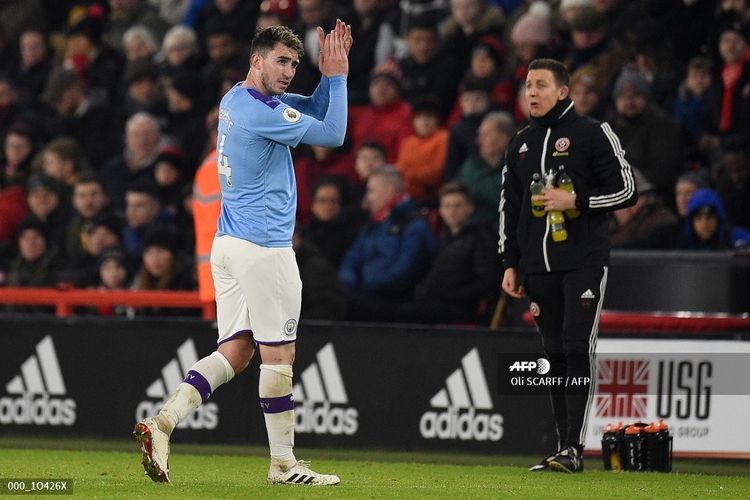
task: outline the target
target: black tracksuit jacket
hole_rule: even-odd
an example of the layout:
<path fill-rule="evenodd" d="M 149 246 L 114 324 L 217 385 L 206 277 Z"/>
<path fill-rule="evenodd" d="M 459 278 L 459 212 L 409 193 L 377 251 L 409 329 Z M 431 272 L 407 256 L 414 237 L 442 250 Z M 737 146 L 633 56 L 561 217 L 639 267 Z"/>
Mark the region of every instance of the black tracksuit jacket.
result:
<path fill-rule="evenodd" d="M 637 197 L 634 179 L 619 140 L 609 125 L 579 114 L 573 108 L 573 102 L 568 97 L 560 102 L 544 117 L 533 119 L 531 124 L 518 131 L 511 140 L 506 151 L 506 163 L 503 169 L 503 188 L 500 206 L 500 250 L 505 268 L 516 268 L 519 275 L 578 269 L 585 267 L 608 265 L 610 248 L 607 212 L 634 205 Z M 534 173 L 543 174 L 562 165 L 572 179 L 577 197 L 576 205 L 582 215 L 574 219 L 566 217 L 567 241 L 553 242 L 547 217 L 537 218 L 532 215 L 530 185 Z"/>

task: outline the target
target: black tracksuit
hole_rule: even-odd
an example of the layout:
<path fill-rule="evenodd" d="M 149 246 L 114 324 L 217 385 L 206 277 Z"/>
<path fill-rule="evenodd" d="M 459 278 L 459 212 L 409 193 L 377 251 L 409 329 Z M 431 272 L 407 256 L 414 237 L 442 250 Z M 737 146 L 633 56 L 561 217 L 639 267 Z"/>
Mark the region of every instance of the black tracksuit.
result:
<path fill-rule="evenodd" d="M 634 180 L 618 138 L 608 125 L 575 113 L 571 99 L 567 98 L 558 103 L 550 112 L 516 133 L 508 145 L 503 173 L 503 189 L 500 207 L 500 250 L 505 268 L 515 268 L 531 302 L 531 310 L 542 338 L 545 351 L 552 367 L 548 376 L 589 377 L 592 383 L 576 391 L 563 387 L 551 387 L 551 397 L 561 449 L 570 446 L 583 447 L 589 405 L 595 389 L 594 357 L 600 312 L 605 290 L 610 247 L 607 212 L 633 205 L 637 197 Z M 538 218 L 531 215 L 530 186 L 534 172 L 543 174 L 562 165 L 572 179 L 577 196 L 576 206 L 582 212 L 579 218 L 566 217 L 567 241 L 553 242 L 547 217 Z"/>

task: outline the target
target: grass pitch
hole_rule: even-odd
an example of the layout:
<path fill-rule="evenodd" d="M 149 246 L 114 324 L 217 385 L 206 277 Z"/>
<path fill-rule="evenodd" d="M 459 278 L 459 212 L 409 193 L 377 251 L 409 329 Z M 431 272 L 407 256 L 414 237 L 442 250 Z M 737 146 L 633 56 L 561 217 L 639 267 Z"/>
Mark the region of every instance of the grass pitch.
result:
<path fill-rule="evenodd" d="M 525 467 L 539 458 L 441 454 L 351 451 L 341 450 L 297 450 L 298 457 L 313 460 L 313 469 L 338 474 L 342 479 L 341 486 L 318 488 L 294 486 L 270 486 L 265 483 L 268 461 L 265 450 L 259 447 L 174 445 L 170 459 L 172 484 L 155 484 L 144 476 L 136 443 L 81 440 L 54 440 L 0 437 L 0 479 L 21 478 L 55 479 L 64 478 L 74 480 L 74 496 L 84 498 L 306 498 L 483 498 L 647 498 L 750 498 L 750 467 L 744 462 L 676 461 L 674 473 L 614 473 L 602 471 L 599 459 L 591 458 L 586 461 L 587 470 L 584 474 L 528 473 Z"/>

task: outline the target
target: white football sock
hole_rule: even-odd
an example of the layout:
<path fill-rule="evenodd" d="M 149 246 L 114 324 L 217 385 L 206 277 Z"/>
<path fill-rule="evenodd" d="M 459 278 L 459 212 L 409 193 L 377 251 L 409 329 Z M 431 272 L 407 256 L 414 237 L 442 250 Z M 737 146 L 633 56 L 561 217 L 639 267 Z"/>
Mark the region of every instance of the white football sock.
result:
<path fill-rule="evenodd" d="M 272 462 L 281 465 L 290 466 L 297 462 L 293 453 L 294 441 L 294 402 L 292 396 L 292 365 L 275 365 L 261 364 L 259 380 L 259 397 L 266 424 Z"/>
<path fill-rule="evenodd" d="M 220 352 L 216 351 L 210 355 L 201 359 L 191 367 L 185 378 L 160 411 L 158 415 L 166 418 L 157 420 L 162 424 L 167 424 L 168 429 L 160 429 L 169 434 L 188 414 L 206 401 L 219 386 L 231 380 L 235 374 L 228 360 Z"/>

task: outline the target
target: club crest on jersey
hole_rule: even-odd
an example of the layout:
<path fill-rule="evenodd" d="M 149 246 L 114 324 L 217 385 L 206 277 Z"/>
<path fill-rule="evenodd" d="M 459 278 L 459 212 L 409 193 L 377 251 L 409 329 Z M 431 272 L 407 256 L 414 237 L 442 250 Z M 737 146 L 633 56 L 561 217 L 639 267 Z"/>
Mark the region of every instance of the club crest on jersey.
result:
<path fill-rule="evenodd" d="M 301 113 L 293 108 L 285 108 L 282 113 L 285 120 L 290 123 L 294 123 L 298 122 L 301 118 Z"/>
<path fill-rule="evenodd" d="M 570 140 L 566 137 L 560 137 L 555 143 L 555 152 L 553 152 L 553 156 L 568 156 L 569 153 L 567 151 L 570 146 Z"/>
<path fill-rule="evenodd" d="M 530 311 L 533 317 L 539 317 L 540 313 L 540 309 L 538 304 L 535 302 L 531 302 L 529 308 Z"/>

